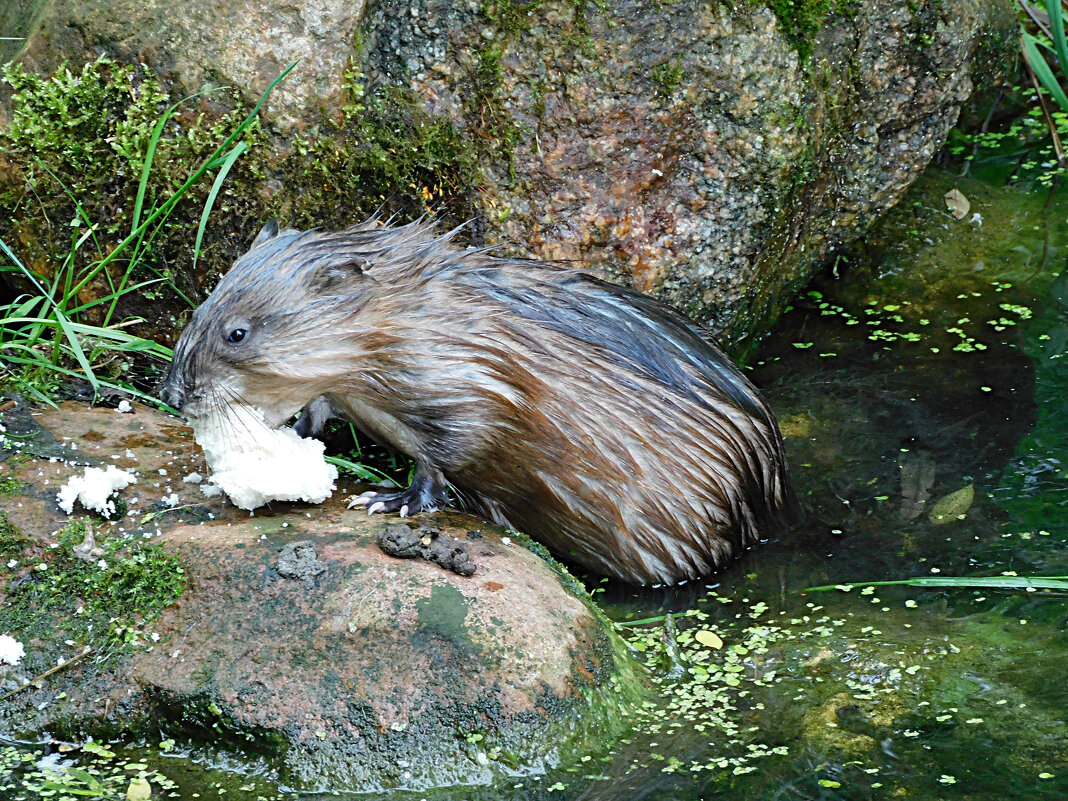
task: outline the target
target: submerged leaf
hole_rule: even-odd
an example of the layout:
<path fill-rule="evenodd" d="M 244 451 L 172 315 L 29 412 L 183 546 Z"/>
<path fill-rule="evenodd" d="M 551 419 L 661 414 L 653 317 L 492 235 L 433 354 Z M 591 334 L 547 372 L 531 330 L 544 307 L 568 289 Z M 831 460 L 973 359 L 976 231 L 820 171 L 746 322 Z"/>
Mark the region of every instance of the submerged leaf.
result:
<path fill-rule="evenodd" d="M 943 525 L 952 522 L 968 512 L 974 501 L 974 484 L 969 484 L 961 489 L 947 495 L 938 500 L 933 506 L 929 515 L 930 521 L 937 525 Z"/>
<path fill-rule="evenodd" d="M 964 194 L 960 192 L 956 187 L 945 193 L 944 200 L 950 213 L 956 220 L 960 220 L 967 216 L 970 209 L 970 203 Z"/>

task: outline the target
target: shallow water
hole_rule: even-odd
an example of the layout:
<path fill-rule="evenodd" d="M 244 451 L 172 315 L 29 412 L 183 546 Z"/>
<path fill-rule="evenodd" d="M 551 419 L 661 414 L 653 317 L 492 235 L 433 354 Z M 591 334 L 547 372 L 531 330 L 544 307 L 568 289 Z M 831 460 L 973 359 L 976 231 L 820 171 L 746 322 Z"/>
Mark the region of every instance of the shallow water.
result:
<path fill-rule="evenodd" d="M 598 598 L 649 666 L 662 700 L 635 714 L 634 733 L 612 748 L 550 775 L 517 777 L 498 786 L 390 796 L 435 799 L 798 799 L 1068 799 L 1068 602 L 1065 595 L 1046 591 L 893 587 L 805 592 L 805 587 L 928 576 L 1068 576 L 1068 272 L 1065 268 L 1067 201 L 1001 185 L 996 174 L 958 182 L 980 219 L 955 220 L 945 212 L 942 196 L 956 181 L 933 168 L 860 248 L 806 291 L 761 348 L 752 373 L 779 415 L 806 521 L 792 534 L 754 549 L 710 582 L 644 593 L 606 583 L 594 584 Z M 124 757 L 143 759 L 175 781 L 182 797 L 251 799 L 274 796 L 274 786 L 175 754 L 129 750 Z M 671 612 L 672 620 L 630 625 Z"/>
<path fill-rule="evenodd" d="M 808 586 L 929 576 L 1067 575 L 1068 571 L 1068 365 L 1068 288 L 1064 236 L 1068 202 L 1041 194 L 974 180 L 958 184 L 982 219 L 956 221 L 945 213 L 941 195 L 954 185 L 953 177 L 932 169 L 853 259 L 811 286 L 763 346 L 754 374 L 780 417 L 807 521 L 790 536 L 756 549 L 719 577 L 718 592 L 736 599 L 730 604 L 704 603 L 698 591 L 660 604 L 669 609 L 695 603 L 719 626 L 761 601 L 769 607 L 758 622 L 787 628 L 763 659 L 780 671 L 775 683 L 739 700 L 741 734 L 709 736 L 681 757 L 691 770 L 677 770 L 672 786 L 618 797 L 695 798 L 725 794 L 754 798 L 1068 799 L 1068 635 L 1068 605 L 1064 594 L 1028 591 L 887 587 L 805 594 Z M 608 593 L 616 619 L 653 611 L 629 609 L 625 593 Z M 756 744 L 787 751 L 733 764 Z M 962 490 L 957 506 L 932 520 L 939 499 Z M 721 635 L 725 644 L 737 636 L 738 624 Z M 708 769 L 709 755 L 729 757 Z M 972 487 L 974 501 L 959 500 Z"/>

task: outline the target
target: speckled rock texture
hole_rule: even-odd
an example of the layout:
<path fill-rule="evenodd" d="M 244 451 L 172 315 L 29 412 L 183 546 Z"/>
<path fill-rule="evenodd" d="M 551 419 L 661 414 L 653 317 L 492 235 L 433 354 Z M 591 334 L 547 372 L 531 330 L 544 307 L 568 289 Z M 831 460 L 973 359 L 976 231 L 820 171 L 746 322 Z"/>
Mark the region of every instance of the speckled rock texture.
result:
<path fill-rule="evenodd" d="M 362 3 L 252 4 L 227 0 L 205 4 L 191 0 L 55 0 L 20 58 L 38 71 L 105 51 L 120 60 L 143 60 L 185 93 L 221 83 L 241 87 L 251 101 L 292 58 L 304 61 L 271 101 L 268 117 L 284 150 L 287 136 L 339 115 L 343 77 L 351 58 L 370 88 L 397 83 L 413 89 L 432 113 L 449 116 L 471 141 L 489 143 L 477 183 L 485 239 L 515 254 L 568 261 L 658 296 L 708 324 L 732 344 L 769 326 L 794 290 L 901 197 L 942 143 L 977 82 L 993 81 L 1014 48 L 1016 25 L 1009 0 L 875 0 L 865 3 L 834 2 L 817 33 L 803 41 L 787 35 L 773 13 L 759 3 L 724 4 L 693 0 L 656 4 L 627 0 L 599 4 L 564 0 L 384 0 Z"/>
<path fill-rule="evenodd" d="M 121 494 L 133 512 L 111 524 L 96 519 L 97 540 L 121 531 L 137 539 L 146 534 L 180 556 L 189 578 L 187 591 L 154 625 L 160 639 L 121 658 L 98 644 L 93 657 L 5 704 L 5 726 L 74 736 L 176 738 L 187 745 L 250 760 L 288 786 L 305 790 L 374 790 L 488 783 L 515 770 L 535 772 L 597 749 L 627 719 L 624 708 L 642 695 L 621 644 L 589 600 L 570 591 L 575 582 L 542 558 L 481 521 L 458 514 L 418 515 L 411 521 L 463 542 L 477 568 L 470 578 L 455 574 L 425 560 L 390 558 L 374 544 L 380 530 L 406 522 L 345 508 L 348 485 L 322 506 L 279 503 L 250 515 L 181 481 L 193 469 L 206 472 L 185 425 L 139 405 L 130 415 L 68 403 L 34 417 L 68 451 L 74 441 L 79 459 L 135 468 L 140 480 Z M 78 468 L 64 463 L 33 458 L 7 460 L 0 471 L 21 481 L 20 493 L 0 495 L 0 506 L 9 521 L 44 547 L 68 518 L 56 508 L 55 491 Z M 180 509 L 166 513 L 162 497 L 178 492 Z M 27 642 L 27 649 L 38 650 L 49 644 Z"/>

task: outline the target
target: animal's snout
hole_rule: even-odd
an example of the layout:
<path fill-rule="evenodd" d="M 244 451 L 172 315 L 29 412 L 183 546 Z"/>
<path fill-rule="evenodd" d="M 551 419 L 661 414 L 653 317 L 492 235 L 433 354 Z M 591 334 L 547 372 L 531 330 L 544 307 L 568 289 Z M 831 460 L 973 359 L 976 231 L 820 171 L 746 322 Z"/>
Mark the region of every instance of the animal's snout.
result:
<path fill-rule="evenodd" d="M 181 410 L 185 400 L 183 392 L 176 382 L 169 380 L 159 392 L 159 396 L 162 401 L 176 410 Z"/>

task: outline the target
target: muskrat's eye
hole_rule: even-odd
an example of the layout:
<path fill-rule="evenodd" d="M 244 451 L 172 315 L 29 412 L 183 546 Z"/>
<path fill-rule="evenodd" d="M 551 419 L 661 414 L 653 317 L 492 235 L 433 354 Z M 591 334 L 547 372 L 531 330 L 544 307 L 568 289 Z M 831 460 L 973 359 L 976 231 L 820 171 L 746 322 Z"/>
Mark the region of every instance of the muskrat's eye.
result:
<path fill-rule="evenodd" d="M 245 329 L 240 328 L 232 330 L 228 336 L 227 341 L 234 344 L 242 342 L 247 337 L 248 331 Z"/>

